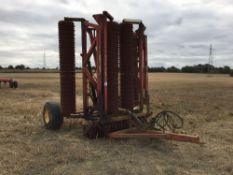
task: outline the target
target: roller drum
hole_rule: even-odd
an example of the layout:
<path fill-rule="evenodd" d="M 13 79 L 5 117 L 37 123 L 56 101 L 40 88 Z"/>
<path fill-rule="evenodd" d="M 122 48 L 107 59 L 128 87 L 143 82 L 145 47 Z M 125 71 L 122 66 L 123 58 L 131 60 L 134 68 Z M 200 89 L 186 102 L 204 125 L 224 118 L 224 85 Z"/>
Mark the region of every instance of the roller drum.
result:
<path fill-rule="evenodd" d="M 120 50 L 120 71 L 121 77 L 120 75 L 121 91 L 121 107 L 132 110 L 136 104 L 135 100 L 137 100 L 136 95 L 137 97 L 135 86 L 137 86 L 137 78 L 138 74 L 137 69 L 137 41 L 134 33 L 132 24 L 128 23 L 122 23 L 121 26 Z"/>
<path fill-rule="evenodd" d="M 75 113 L 76 100 L 74 99 L 76 98 L 75 91 L 75 46 L 74 37 L 75 39 L 74 30 L 74 26 L 73 22 L 69 21 L 61 21 L 58 23 L 59 33 L 59 53 L 60 61 L 59 59 L 60 65 L 60 98 L 62 114 L 65 115 L 70 115 L 71 113 Z"/>
<path fill-rule="evenodd" d="M 118 112 L 119 103 L 118 86 L 118 82 L 119 62 L 119 40 L 120 28 L 118 23 L 114 22 L 108 22 L 107 25 L 108 34 L 107 47 L 107 63 L 108 69 L 107 67 L 108 86 L 108 112 L 109 114 L 113 114 Z"/>

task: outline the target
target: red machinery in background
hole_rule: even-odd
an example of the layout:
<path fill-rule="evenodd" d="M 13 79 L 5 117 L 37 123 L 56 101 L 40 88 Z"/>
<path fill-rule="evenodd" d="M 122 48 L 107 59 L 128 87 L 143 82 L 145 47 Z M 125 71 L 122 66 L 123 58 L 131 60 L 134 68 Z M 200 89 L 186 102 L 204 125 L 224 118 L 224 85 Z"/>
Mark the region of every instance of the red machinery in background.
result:
<path fill-rule="evenodd" d="M 12 79 L 8 78 L 0 78 L 0 86 L 1 88 L 3 83 L 5 87 L 6 85 L 7 84 L 8 84 L 10 88 L 17 88 L 18 86 L 18 82 Z"/>
<path fill-rule="evenodd" d="M 147 37 L 144 32 L 146 28 L 141 20 L 124 19 L 121 23 L 117 23 L 114 19 L 108 12 L 105 11 L 101 14 L 92 15 L 96 23 L 92 23 L 83 18 L 70 18 L 66 17 L 58 23 L 59 33 L 60 69 L 60 76 L 61 96 L 60 101 L 61 107 L 57 104 L 53 102 L 47 102 L 44 107 L 43 116 L 45 127 L 49 129 L 59 129 L 63 122 L 63 117 L 71 118 L 76 118 L 84 127 L 83 131 L 85 135 L 91 138 L 106 136 L 113 138 L 140 137 L 160 138 L 200 143 L 199 136 L 192 136 L 169 133 L 153 129 L 154 122 L 149 105 L 148 78 L 147 43 Z M 76 111 L 75 60 L 75 40 L 74 23 L 81 22 L 82 68 L 83 111 L 79 112 Z"/>

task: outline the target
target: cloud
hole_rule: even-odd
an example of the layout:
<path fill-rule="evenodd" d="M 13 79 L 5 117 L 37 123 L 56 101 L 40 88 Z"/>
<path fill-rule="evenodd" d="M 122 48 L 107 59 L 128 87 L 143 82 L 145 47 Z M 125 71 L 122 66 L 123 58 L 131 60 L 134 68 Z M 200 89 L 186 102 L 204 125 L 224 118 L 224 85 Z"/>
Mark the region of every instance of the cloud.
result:
<path fill-rule="evenodd" d="M 232 32 L 233 20 L 233 5 L 231 0 L 222 0 L 221 2 L 217 0 L 178 0 L 174 1 L 170 0 L 146 0 L 142 1 L 126 0 L 123 2 L 119 0 L 112 1 L 108 0 L 97 1 L 93 0 L 86 1 L 82 0 L 54 0 L 46 1 L 17 0 L 13 1 L 6 1 L 0 5 L 0 55 L 1 65 L 6 66 L 10 64 L 15 65 L 21 63 L 35 67 L 43 65 L 43 52 L 46 51 L 47 65 L 51 67 L 58 67 L 58 49 L 57 22 L 65 16 L 78 17 L 83 17 L 93 22 L 92 14 L 100 13 L 104 10 L 108 11 L 114 16 L 116 21 L 120 22 L 124 18 L 133 18 L 142 19 L 147 28 L 146 32 L 148 36 L 148 56 L 150 66 L 168 66 L 173 65 L 178 66 L 202 63 L 207 63 L 210 43 L 213 45 L 214 60 L 213 61 L 215 66 L 229 65 L 233 68 L 233 50 L 232 45 L 233 37 Z M 79 55 L 81 51 L 80 46 L 80 27 L 78 24 L 76 28 L 77 54 L 77 64 L 80 65 L 81 61 Z"/>
<path fill-rule="evenodd" d="M 183 18 L 182 17 L 178 17 L 180 18 L 176 19 L 174 23 L 177 25 L 181 25 L 183 20 Z"/>

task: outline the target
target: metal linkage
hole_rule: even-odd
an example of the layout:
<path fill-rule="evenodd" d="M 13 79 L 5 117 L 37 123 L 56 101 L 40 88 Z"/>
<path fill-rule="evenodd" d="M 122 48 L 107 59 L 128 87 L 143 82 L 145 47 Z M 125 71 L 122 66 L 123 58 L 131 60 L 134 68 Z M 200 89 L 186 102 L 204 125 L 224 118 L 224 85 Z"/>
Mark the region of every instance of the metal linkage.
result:
<path fill-rule="evenodd" d="M 129 128 L 131 129 L 127 129 L 110 133 L 109 136 L 111 138 L 117 139 L 122 138 L 153 138 L 171 140 L 185 142 L 187 142 L 199 144 L 203 144 L 205 142 L 201 142 L 199 136 L 186 135 L 182 134 L 170 133 L 165 133 L 161 131 L 149 130 L 140 130 L 133 128 Z"/>
<path fill-rule="evenodd" d="M 175 128 L 176 129 L 180 129 L 183 125 L 183 119 L 177 114 L 171 111 L 163 111 L 159 113 L 153 118 L 148 122 L 147 120 L 143 120 L 143 118 L 139 118 L 136 114 L 129 110 L 126 110 L 126 111 L 131 119 L 131 123 L 132 123 L 134 127 L 133 127 L 126 129 L 109 133 L 109 137 L 114 139 L 121 138 L 142 138 L 140 137 L 154 138 L 172 140 L 178 141 L 195 143 L 199 144 L 203 144 L 205 142 L 201 142 L 199 136 L 194 136 L 174 133 Z M 166 130 L 167 126 L 170 131 Z"/>

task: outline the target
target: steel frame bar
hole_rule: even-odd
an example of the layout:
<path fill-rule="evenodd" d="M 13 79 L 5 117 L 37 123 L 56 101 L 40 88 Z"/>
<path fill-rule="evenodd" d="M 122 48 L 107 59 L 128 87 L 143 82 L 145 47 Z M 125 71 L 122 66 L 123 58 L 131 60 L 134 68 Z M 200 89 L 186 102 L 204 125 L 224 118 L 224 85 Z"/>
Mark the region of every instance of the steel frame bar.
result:
<path fill-rule="evenodd" d="M 91 46 L 88 51 L 86 55 L 85 56 L 83 62 L 84 60 L 84 64 L 88 64 L 87 63 L 90 59 L 90 57 L 93 53 L 96 46 L 96 38 L 92 41 L 91 42 Z"/>
<path fill-rule="evenodd" d="M 90 67 L 90 60 L 92 53 L 95 61 L 96 60 L 96 56 L 94 53 L 96 50 L 97 40 L 97 36 L 95 37 L 91 37 L 92 33 L 89 29 L 90 24 L 93 28 L 93 26 L 97 29 L 99 27 L 93 25 L 92 24 L 85 21 L 83 24 L 83 28 L 82 32 L 84 36 L 85 41 L 82 41 L 82 45 L 85 44 L 86 46 L 84 47 L 87 47 L 87 37 L 86 35 L 89 34 L 91 45 L 90 47 L 87 52 L 87 48 L 82 54 L 83 60 L 82 58 L 83 70 L 83 79 L 84 83 L 86 83 L 83 87 L 83 92 L 84 90 L 85 94 L 83 94 L 83 104 L 84 115 L 87 116 L 89 106 L 88 102 L 89 94 L 91 94 L 90 91 L 95 91 L 91 93 L 95 93 L 96 91 L 98 80 L 96 80 L 96 79 L 91 71 L 92 71 Z M 94 89 L 90 89 L 90 87 L 88 87 L 88 84 L 91 84 L 93 88 Z M 95 102 L 93 102 L 93 105 L 95 105 Z M 93 107 L 96 108 L 96 106 Z"/>
<path fill-rule="evenodd" d="M 97 14 L 92 16 L 94 17 L 94 18 L 98 24 L 99 30 L 99 38 L 97 46 L 98 44 L 99 48 L 100 46 L 98 55 L 100 55 L 100 60 L 99 64 L 101 72 L 100 71 L 101 75 L 100 85 L 102 89 L 100 98 L 101 100 L 100 107 L 101 115 L 105 115 L 107 113 L 108 109 L 108 90 L 107 85 L 108 87 L 107 76 L 107 68 L 108 70 L 107 61 L 107 46 L 108 42 L 107 33 L 107 19 L 108 17 L 102 14 Z"/>
<path fill-rule="evenodd" d="M 125 138 L 146 138 L 144 137 L 151 138 L 164 139 L 169 140 L 173 140 L 177 141 L 194 143 L 199 144 L 203 143 L 202 141 L 201 143 L 199 136 L 194 136 L 182 134 L 170 133 L 165 133 L 161 131 L 149 130 L 139 130 L 134 128 L 130 128 L 130 129 L 121 130 L 119 131 L 113 132 L 109 134 L 109 137 L 114 139 Z"/>
<path fill-rule="evenodd" d="M 97 29 L 92 30 L 94 29 L 88 29 L 87 31 L 89 35 L 90 41 L 90 43 L 93 43 L 95 39 L 95 43 L 97 43 L 97 38 L 95 37 L 96 35 L 95 36 L 96 30 Z M 95 63 L 95 65 L 97 65 L 96 58 L 96 44 L 93 52 L 93 55 Z"/>
<path fill-rule="evenodd" d="M 102 38 L 101 33 L 99 26 L 98 29 L 96 31 L 96 37 L 97 41 L 96 50 L 96 66 L 97 82 L 97 106 L 100 113 L 103 113 L 103 96 L 101 88 L 102 90 L 102 64 L 101 66 L 102 59 L 100 55 L 101 55 L 101 48 L 102 50 L 101 41 L 101 36 Z"/>
<path fill-rule="evenodd" d="M 81 24 L 82 34 L 82 62 L 83 72 L 82 70 L 83 74 L 83 107 L 84 115 L 87 115 L 88 111 L 88 97 L 87 99 L 88 93 L 88 83 L 87 85 L 88 81 L 87 78 L 85 72 L 84 74 L 86 67 L 87 69 L 87 65 L 86 65 L 84 60 L 85 60 L 87 49 L 86 33 L 86 29 L 87 30 L 85 25 L 83 21 Z"/>
<path fill-rule="evenodd" d="M 0 82 L 9 83 L 13 80 L 12 79 L 6 78 L 0 78 Z"/>
<path fill-rule="evenodd" d="M 85 21 L 82 24 L 82 42 L 83 50 L 82 54 L 83 80 L 83 105 L 84 115 L 87 115 L 88 110 L 89 106 L 88 101 L 88 94 L 90 94 L 90 90 L 88 87 L 88 83 L 92 84 L 97 94 L 97 105 L 92 107 L 98 110 L 101 116 L 107 112 L 107 75 L 107 20 L 108 14 L 106 18 L 106 16 L 102 14 L 98 14 L 93 16 L 97 20 L 98 25 Z M 92 73 L 88 65 L 90 61 L 91 55 L 93 55 L 96 68 L 96 78 Z M 91 44 L 87 51 L 87 34 L 89 35 L 90 42 Z"/>
<path fill-rule="evenodd" d="M 97 87 L 97 83 L 93 76 L 91 74 L 87 69 L 83 69 L 84 74 L 90 82 L 96 89 Z"/>
<path fill-rule="evenodd" d="M 139 40 L 138 46 L 139 48 L 139 80 L 140 84 L 139 91 L 140 101 L 139 99 L 140 103 L 139 101 L 140 107 L 140 109 L 143 109 L 143 101 L 144 103 L 143 97 L 143 93 L 144 77 L 144 56 L 143 43 L 143 39 L 140 33 L 138 38 Z"/>
<path fill-rule="evenodd" d="M 148 67 L 147 48 L 147 37 L 148 36 L 144 35 L 145 28 L 146 29 L 142 22 L 138 21 L 138 23 L 136 23 L 133 21 L 130 23 L 134 24 L 138 24 L 139 27 L 138 28 L 136 32 L 138 40 L 138 48 L 139 66 L 139 97 L 140 97 L 139 101 L 140 109 L 143 110 L 144 103 L 146 106 L 147 113 L 150 113 L 149 105 L 149 101 L 148 84 Z"/>
<path fill-rule="evenodd" d="M 144 35 L 143 45 L 144 53 L 144 77 L 145 75 L 144 80 L 144 89 L 145 97 L 145 101 L 147 108 L 147 113 L 150 113 L 150 106 L 149 99 L 150 101 L 149 96 L 148 80 L 148 58 L 147 43 L 147 37 L 148 36 Z"/>

